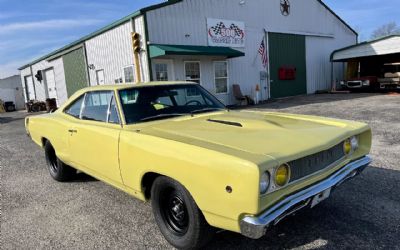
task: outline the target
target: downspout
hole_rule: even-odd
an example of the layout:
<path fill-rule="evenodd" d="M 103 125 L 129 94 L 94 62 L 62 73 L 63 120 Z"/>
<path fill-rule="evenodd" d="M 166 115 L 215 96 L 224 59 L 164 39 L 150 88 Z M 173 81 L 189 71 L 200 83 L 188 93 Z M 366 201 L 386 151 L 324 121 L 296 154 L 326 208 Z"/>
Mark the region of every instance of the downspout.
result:
<path fill-rule="evenodd" d="M 88 83 L 87 86 L 91 86 L 90 77 L 89 68 L 87 55 L 86 44 L 84 41 L 83 46 L 84 51 L 85 63 L 85 68 L 86 72 L 87 82 Z"/>
<path fill-rule="evenodd" d="M 143 13 L 144 21 L 145 37 L 146 51 L 148 66 L 148 70 L 150 81 L 153 81 L 153 77 L 152 66 L 150 55 L 150 45 L 149 36 L 148 27 L 147 16 L 147 12 L 145 12 Z"/>

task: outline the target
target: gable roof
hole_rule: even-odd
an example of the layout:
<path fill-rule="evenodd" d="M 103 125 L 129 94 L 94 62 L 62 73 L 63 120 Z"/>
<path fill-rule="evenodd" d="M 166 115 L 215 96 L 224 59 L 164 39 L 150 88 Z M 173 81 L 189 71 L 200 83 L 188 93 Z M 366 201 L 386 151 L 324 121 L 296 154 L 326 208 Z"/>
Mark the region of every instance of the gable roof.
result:
<path fill-rule="evenodd" d="M 142 15 L 147 12 L 153 10 L 161 8 L 178 3 L 184 0 L 168 0 L 164 2 L 146 7 L 141 9 L 114 22 L 79 39 L 58 49 L 43 56 L 25 65 L 18 68 L 18 70 L 24 69 L 34 64 L 64 51 L 72 48 L 81 44 L 90 39 L 108 31 L 122 24 L 127 22 L 136 17 Z M 341 18 L 321 0 L 316 0 L 321 4 L 348 28 L 356 35 L 358 36 L 358 33 L 348 24 Z"/>

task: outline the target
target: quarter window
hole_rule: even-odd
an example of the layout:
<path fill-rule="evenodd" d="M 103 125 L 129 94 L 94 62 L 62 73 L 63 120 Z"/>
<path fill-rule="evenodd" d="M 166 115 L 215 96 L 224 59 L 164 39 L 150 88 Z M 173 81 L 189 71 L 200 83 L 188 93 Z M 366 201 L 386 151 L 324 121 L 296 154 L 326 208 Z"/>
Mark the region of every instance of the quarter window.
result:
<path fill-rule="evenodd" d="M 114 96 L 113 98 L 112 96 L 111 104 L 110 102 L 110 107 L 108 117 L 108 122 L 110 123 L 119 124 L 120 122 L 118 115 L 118 111 Z"/>
<path fill-rule="evenodd" d="M 77 118 L 81 117 L 80 116 L 81 109 L 84 97 L 85 96 L 82 96 L 79 98 L 67 107 L 64 111 L 65 113 Z"/>
<path fill-rule="evenodd" d="M 215 86 L 216 92 L 217 94 L 226 93 L 228 92 L 228 71 L 227 62 L 225 61 L 220 61 L 218 62 L 214 62 L 214 70 Z"/>
<path fill-rule="evenodd" d="M 84 105 L 82 113 L 82 119 L 85 120 L 99 121 L 103 122 L 107 122 L 108 114 L 108 110 L 109 104 L 113 95 L 111 91 L 98 91 L 96 92 L 91 92 L 86 94 Z"/>

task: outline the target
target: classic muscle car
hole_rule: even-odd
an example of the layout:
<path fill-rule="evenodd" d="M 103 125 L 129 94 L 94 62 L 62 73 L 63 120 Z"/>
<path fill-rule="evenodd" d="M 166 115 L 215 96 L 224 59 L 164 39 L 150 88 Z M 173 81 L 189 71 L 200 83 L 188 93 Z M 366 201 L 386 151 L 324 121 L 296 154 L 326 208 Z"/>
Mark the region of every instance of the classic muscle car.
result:
<path fill-rule="evenodd" d="M 176 248 L 194 248 L 204 246 L 211 238 L 216 228 L 233 231 L 254 239 L 262 237 L 268 228 L 275 225 L 284 218 L 302 208 L 313 207 L 328 197 L 335 188 L 345 181 L 359 174 L 371 161 L 368 155 L 371 145 L 371 130 L 367 124 L 356 122 L 310 116 L 245 110 L 231 111 L 198 84 L 185 82 L 154 82 L 130 85 L 96 86 L 77 91 L 66 103 L 53 113 L 28 117 L 25 121 L 26 131 L 36 144 L 43 148 L 51 177 L 58 181 L 67 181 L 73 179 L 78 170 L 120 189 L 143 201 L 151 201 L 155 220 L 166 239 Z"/>

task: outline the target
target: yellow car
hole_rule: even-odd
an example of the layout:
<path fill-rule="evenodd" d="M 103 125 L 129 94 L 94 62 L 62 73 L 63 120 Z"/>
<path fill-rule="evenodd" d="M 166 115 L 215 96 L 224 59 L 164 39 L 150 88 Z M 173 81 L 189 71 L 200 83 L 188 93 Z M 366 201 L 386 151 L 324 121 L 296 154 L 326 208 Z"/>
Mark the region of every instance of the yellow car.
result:
<path fill-rule="evenodd" d="M 262 237 L 268 228 L 274 226 L 285 217 L 302 208 L 313 207 L 329 196 L 335 187 L 360 173 L 372 161 L 368 155 L 371 145 L 371 129 L 364 123 L 310 116 L 253 111 L 234 111 L 227 108 L 198 84 L 185 82 L 153 82 L 134 85 L 97 86 L 81 90 L 72 96 L 69 101 L 53 113 L 28 117 L 25 121 L 26 130 L 34 142 L 43 148 L 51 177 L 58 181 L 70 181 L 79 170 L 122 190 L 143 201 L 151 201 L 155 220 L 166 239 L 176 248 L 195 248 L 204 246 L 211 238 L 217 228 L 233 231 L 254 239 Z"/>

